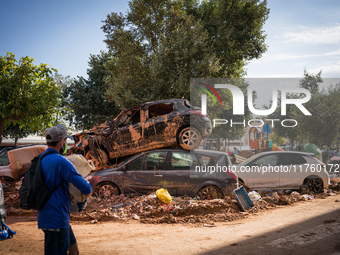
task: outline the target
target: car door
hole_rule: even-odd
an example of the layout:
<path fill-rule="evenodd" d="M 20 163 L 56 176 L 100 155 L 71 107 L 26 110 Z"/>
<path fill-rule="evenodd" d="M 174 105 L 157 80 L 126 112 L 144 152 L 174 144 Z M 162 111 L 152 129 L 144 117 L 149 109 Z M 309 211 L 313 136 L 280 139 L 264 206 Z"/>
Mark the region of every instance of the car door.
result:
<path fill-rule="evenodd" d="M 185 151 L 170 151 L 168 157 L 166 167 L 164 173 L 164 186 L 169 192 L 172 195 L 180 196 L 181 195 L 192 195 L 192 192 L 196 185 L 199 179 L 198 173 L 196 176 L 193 172 L 197 163 L 197 159 L 196 154 Z"/>
<path fill-rule="evenodd" d="M 144 110 L 146 115 L 145 120 L 143 127 L 143 137 L 146 145 L 150 148 L 154 148 L 161 144 L 171 144 L 177 141 L 176 140 L 175 132 L 177 129 L 172 128 L 172 123 L 171 121 L 176 113 L 174 110 L 174 105 L 173 101 L 168 103 L 158 103 L 146 105 Z"/>
<path fill-rule="evenodd" d="M 279 181 L 280 179 L 279 161 L 279 157 L 277 153 L 269 153 L 271 154 L 264 155 L 260 157 L 249 163 L 246 167 L 246 175 L 248 186 L 252 188 L 275 188 L 279 187 L 280 183 Z"/>
<path fill-rule="evenodd" d="M 151 152 L 143 153 L 141 156 L 128 163 L 125 168 L 125 175 L 124 184 L 125 188 L 133 192 L 137 192 L 145 194 L 156 190 L 163 187 L 164 176 L 164 172 L 163 167 L 166 159 L 167 153 L 166 151 L 153 151 Z"/>
<path fill-rule="evenodd" d="M 289 189 L 298 188 L 303 185 L 302 184 L 303 180 L 303 176 L 307 174 L 308 175 L 306 172 L 307 168 L 307 162 L 303 155 L 295 153 L 283 153 L 281 154 L 282 160 L 282 168 L 280 172 L 280 187 L 284 189 Z"/>
<path fill-rule="evenodd" d="M 138 108 L 128 109 L 122 113 L 114 124 L 113 131 L 112 135 L 110 135 L 110 139 L 115 146 L 114 150 L 110 154 L 110 158 L 111 158 L 134 154 L 134 150 L 135 151 L 142 145 L 143 139 L 142 135 L 141 114 L 141 110 L 138 106 Z"/>

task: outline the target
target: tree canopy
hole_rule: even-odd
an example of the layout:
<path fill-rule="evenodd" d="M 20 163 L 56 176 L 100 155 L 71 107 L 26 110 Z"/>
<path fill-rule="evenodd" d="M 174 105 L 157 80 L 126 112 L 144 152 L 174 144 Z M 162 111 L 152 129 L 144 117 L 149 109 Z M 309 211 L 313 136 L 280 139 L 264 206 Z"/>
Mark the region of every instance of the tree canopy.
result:
<path fill-rule="evenodd" d="M 325 146 L 332 148 L 335 144 L 339 144 L 340 140 L 340 122 L 339 124 L 340 116 L 340 83 L 331 85 L 326 89 L 320 89 L 319 85 L 323 80 L 321 77 L 321 70 L 317 75 L 309 74 L 305 71 L 305 76 L 300 85 L 305 88 L 309 89 L 313 95 L 310 101 L 305 104 L 306 108 L 311 112 L 312 116 L 306 116 L 297 111 L 293 114 L 299 123 L 298 128 L 298 134 L 300 139 L 316 145 L 320 147 Z"/>
<path fill-rule="evenodd" d="M 130 8 L 126 14 L 118 13 L 109 13 L 102 28 L 107 37 L 105 41 L 114 56 L 107 62 L 107 67 L 111 74 L 107 81 L 109 86 L 106 96 L 111 100 L 124 107 L 151 100 L 170 98 L 190 98 L 190 78 L 227 77 L 240 77 L 244 72 L 245 63 L 254 58 L 258 58 L 266 51 L 265 36 L 262 28 L 268 16 L 269 11 L 266 6 L 267 1 L 251 0 L 212 0 L 208 1 L 186 0 L 134 0 L 129 3 Z"/>
<path fill-rule="evenodd" d="M 299 83 L 300 87 L 307 89 L 311 92 L 312 97 L 308 102 L 304 103 L 304 106 L 312 115 L 305 115 L 297 108 L 293 105 L 287 105 L 287 112 L 286 116 L 281 116 L 279 108 L 269 116 L 272 119 L 277 119 L 281 120 L 286 119 L 294 119 L 298 124 L 294 127 L 284 127 L 280 125 L 276 125 L 274 130 L 277 135 L 284 137 L 289 138 L 291 143 L 291 147 L 293 148 L 294 142 L 298 141 L 301 143 L 305 142 L 314 144 L 320 147 L 326 146 L 332 148 L 335 144 L 339 144 L 340 140 L 339 124 L 340 114 L 340 83 L 331 85 L 326 89 L 320 89 L 320 84 L 323 84 L 322 72 L 315 74 L 308 73 L 305 69 L 303 79 L 301 79 Z M 292 98 L 297 96 L 293 94 L 289 96 Z M 288 124 L 293 126 L 293 123 Z"/>
<path fill-rule="evenodd" d="M 63 106 L 65 106 L 64 113 L 65 119 L 75 126 L 75 128 L 85 129 L 89 129 L 96 125 L 106 121 L 107 120 L 112 120 L 119 113 L 119 109 L 114 102 L 108 102 L 104 95 L 107 89 L 105 81 L 109 74 L 105 68 L 105 64 L 111 57 L 109 53 L 102 52 L 98 55 L 90 55 L 89 66 L 87 73 L 89 77 L 88 79 L 81 77 L 68 82 L 64 81 L 61 82 L 63 87 Z"/>
<path fill-rule="evenodd" d="M 13 53 L 7 53 L 7 56 L 0 56 L 0 142 L 1 144 L 4 128 L 9 125 L 19 125 L 20 129 L 29 130 L 33 133 L 42 130 L 50 125 L 56 118 L 58 114 L 57 109 L 60 102 L 61 90 L 55 83 L 53 78 L 53 74 L 56 70 L 48 67 L 48 64 L 41 64 L 37 66 L 33 64 L 34 60 L 33 58 L 26 56 L 17 61 Z"/>

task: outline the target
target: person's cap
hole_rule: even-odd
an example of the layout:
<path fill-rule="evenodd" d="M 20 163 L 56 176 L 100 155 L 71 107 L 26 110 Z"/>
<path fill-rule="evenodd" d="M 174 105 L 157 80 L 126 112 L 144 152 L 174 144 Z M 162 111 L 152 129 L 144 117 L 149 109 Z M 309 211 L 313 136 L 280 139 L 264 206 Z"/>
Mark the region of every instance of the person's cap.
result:
<path fill-rule="evenodd" d="M 46 141 L 49 142 L 57 142 L 62 140 L 65 138 L 71 138 L 71 136 L 67 135 L 66 128 L 61 125 L 57 125 L 48 129 L 46 133 Z"/>

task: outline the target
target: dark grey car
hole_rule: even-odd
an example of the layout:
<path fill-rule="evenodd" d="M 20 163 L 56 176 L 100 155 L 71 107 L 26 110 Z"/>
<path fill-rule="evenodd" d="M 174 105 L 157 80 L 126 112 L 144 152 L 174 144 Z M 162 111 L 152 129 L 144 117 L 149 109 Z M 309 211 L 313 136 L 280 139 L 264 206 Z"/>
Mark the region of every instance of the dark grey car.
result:
<path fill-rule="evenodd" d="M 121 162 L 118 167 L 99 171 L 87 178 L 94 190 L 94 193 L 102 197 L 109 197 L 123 193 L 131 193 L 148 194 L 160 188 L 166 188 L 171 195 L 178 196 L 187 195 L 191 197 L 198 195 L 201 199 L 220 198 L 232 194 L 232 190 L 237 187 L 237 177 L 229 170 L 230 160 L 226 153 L 212 151 L 200 150 L 189 151 L 178 149 L 172 149 L 168 148 L 149 151 L 140 153 Z"/>

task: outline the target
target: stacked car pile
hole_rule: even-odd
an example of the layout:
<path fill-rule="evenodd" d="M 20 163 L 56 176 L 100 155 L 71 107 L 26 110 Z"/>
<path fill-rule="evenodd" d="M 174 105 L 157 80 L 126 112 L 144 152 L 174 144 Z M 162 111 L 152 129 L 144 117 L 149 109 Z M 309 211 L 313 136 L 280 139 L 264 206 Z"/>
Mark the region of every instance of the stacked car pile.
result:
<path fill-rule="evenodd" d="M 97 172 L 87 178 L 97 195 L 109 197 L 114 195 L 132 193 L 147 194 L 160 188 L 167 188 L 172 195 L 185 195 L 194 196 L 198 195 L 202 198 L 220 198 L 231 193 L 237 184 L 237 176 L 226 169 L 231 164 L 228 155 L 224 153 L 194 150 L 200 145 L 203 138 L 207 137 L 212 131 L 211 121 L 208 117 L 202 114 L 200 109 L 194 108 L 186 99 L 173 99 L 149 102 L 125 109 L 112 121 L 101 125 L 91 130 L 74 135 L 75 146 L 69 150 L 69 154 L 83 154 L 85 158 L 94 162 Z M 216 173 L 206 172 L 207 168 L 216 166 L 216 164 L 225 168 L 223 173 Z"/>

